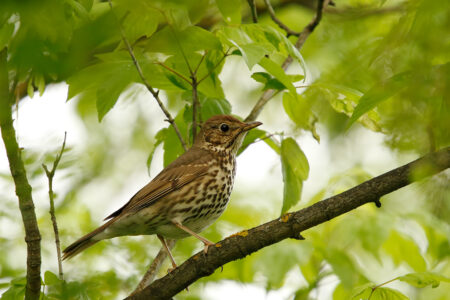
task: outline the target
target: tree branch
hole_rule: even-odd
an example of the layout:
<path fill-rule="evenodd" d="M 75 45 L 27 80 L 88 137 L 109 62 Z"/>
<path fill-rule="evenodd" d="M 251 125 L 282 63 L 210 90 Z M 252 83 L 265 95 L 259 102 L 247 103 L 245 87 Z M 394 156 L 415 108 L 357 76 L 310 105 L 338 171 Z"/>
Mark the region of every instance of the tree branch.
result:
<path fill-rule="evenodd" d="M 211 274 L 218 268 L 231 261 L 240 259 L 267 246 L 277 243 L 287 238 L 301 239 L 301 232 L 332 219 L 370 202 L 375 202 L 385 195 L 403 187 L 413 182 L 438 173 L 450 167 L 450 146 L 437 152 L 429 154 L 410 163 L 376 177 L 340 194 L 321 201 L 301 210 L 286 214 L 281 217 L 251 229 L 233 235 L 221 241 L 209 250 L 208 254 L 204 255 L 203 251 L 199 252 L 163 278 L 157 280 L 140 292 L 126 299 L 169 299 L 197 280 Z"/>
<path fill-rule="evenodd" d="M 257 11 L 257 7 L 255 1 L 256 0 L 247 0 L 249 5 L 252 17 L 252 18 L 253 23 L 258 23 Z"/>
<path fill-rule="evenodd" d="M 63 273 L 60 244 L 59 233 L 55 212 L 54 203 L 53 180 L 56 170 L 62 156 L 66 143 L 67 132 L 65 132 L 64 137 L 63 143 L 61 149 L 59 153 L 56 157 L 52 167 L 51 171 L 49 171 L 46 165 L 42 164 L 44 170 L 48 179 L 49 191 L 50 211 L 51 219 L 55 236 L 55 241 L 57 253 L 58 267 L 59 273 L 59 277 L 62 281 L 64 278 Z"/>
<path fill-rule="evenodd" d="M 172 125 L 185 151 L 187 151 L 187 147 L 185 142 L 181 134 L 179 129 L 171 115 L 162 102 L 159 96 L 159 91 L 155 90 L 149 83 L 143 73 L 139 63 L 136 58 L 134 54 L 133 50 L 126 36 L 120 21 L 119 22 L 119 27 L 122 39 L 130 55 L 138 73 L 143 83 L 146 87 L 148 91 L 152 94 L 155 99 L 166 117 L 168 122 Z M 112 8 L 112 1 L 108 0 L 111 10 Z"/>
<path fill-rule="evenodd" d="M 19 207 L 24 225 L 25 231 L 25 239 L 27 246 L 27 267 L 25 299 L 39 299 L 40 295 L 41 280 L 40 276 L 41 262 L 40 242 L 41 238 L 37 222 L 32 195 L 32 189 L 27 179 L 24 163 L 21 157 L 21 150 L 17 142 L 15 130 L 13 126 L 12 113 L 12 105 L 14 102 L 14 97 L 9 91 L 9 84 L 7 64 L 7 48 L 0 51 L 0 123 L 2 138 L 5 146 L 10 168 L 11 174 L 14 180 L 19 203 Z"/>
<path fill-rule="evenodd" d="M 281 20 L 277 18 L 274 10 L 270 2 L 270 0 L 264 0 L 265 3 L 267 7 L 267 9 L 272 19 L 279 27 L 287 32 L 287 35 L 288 37 L 292 35 L 295 36 L 299 36 L 300 34 L 301 33 L 290 29 L 288 26 L 281 22 Z"/>
<path fill-rule="evenodd" d="M 322 18 L 323 11 L 324 9 L 330 1 L 328 0 L 319 0 L 316 12 L 316 14 L 311 21 L 302 31 L 299 36 L 295 46 L 299 50 L 300 50 L 308 37 L 314 30 L 320 22 Z M 275 93 L 275 91 L 271 89 L 267 89 L 261 96 L 245 120 L 247 122 L 256 120 L 257 117 L 260 113 L 263 108 L 267 103 L 271 99 Z M 292 56 L 288 56 L 284 62 L 283 61 L 282 67 L 285 71 L 293 61 Z"/>

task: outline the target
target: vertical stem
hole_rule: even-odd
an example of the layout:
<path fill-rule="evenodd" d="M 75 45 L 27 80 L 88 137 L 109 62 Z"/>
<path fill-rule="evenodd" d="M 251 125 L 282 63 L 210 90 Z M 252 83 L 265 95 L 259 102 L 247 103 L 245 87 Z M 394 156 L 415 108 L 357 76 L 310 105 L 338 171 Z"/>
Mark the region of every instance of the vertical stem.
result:
<path fill-rule="evenodd" d="M 192 91 L 193 111 L 193 122 L 192 127 L 193 141 L 195 141 L 196 133 L 197 133 L 198 119 L 200 115 L 199 108 L 198 92 L 197 89 L 198 85 L 196 75 L 192 76 Z"/>
<path fill-rule="evenodd" d="M 64 278 L 63 273 L 60 244 L 59 233 L 56 217 L 54 205 L 53 179 L 58 165 L 63 153 L 65 147 L 66 141 L 67 133 L 65 133 L 63 143 L 60 152 L 56 157 L 51 171 L 50 172 L 45 164 L 42 165 L 48 178 L 49 188 L 49 192 L 50 208 L 49 212 L 51 216 L 51 219 L 55 236 L 55 241 L 57 253 L 58 266 L 59 272 L 59 277 L 62 281 Z"/>
<path fill-rule="evenodd" d="M 41 252 L 40 243 L 41 237 L 38 226 L 32 196 L 32 189 L 28 181 L 23 161 L 21 157 L 21 151 L 17 142 L 15 130 L 13 126 L 12 113 L 12 104 L 14 100 L 9 91 L 9 84 L 7 64 L 7 50 L 5 47 L 0 53 L 0 123 L 2 138 L 5 146 L 10 168 L 11 174 L 14 180 L 19 203 L 19 208 L 21 213 L 25 231 L 25 241 L 27 245 L 27 272 L 26 276 L 27 282 L 25 292 L 25 299 L 39 299 L 40 295 L 41 279 L 40 275 L 41 265 Z"/>
<path fill-rule="evenodd" d="M 257 12 L 257 10 L 255 0 L 247 0 L 251 11 L 252 19 L 253 23 L 258 23 Z"/>

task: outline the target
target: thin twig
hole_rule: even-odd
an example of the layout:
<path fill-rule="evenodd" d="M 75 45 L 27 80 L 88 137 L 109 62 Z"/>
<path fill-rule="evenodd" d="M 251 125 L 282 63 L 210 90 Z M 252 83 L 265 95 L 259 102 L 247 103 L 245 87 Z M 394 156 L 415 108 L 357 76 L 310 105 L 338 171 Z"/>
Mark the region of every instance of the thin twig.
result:
<path fill-rule="evenodd" d="M 204 55 L 203 54 L 199 62 L 193 72 L 193 75 L 196 75 L 198 70 L 200 67 L 207 54 L 208 51 L 206 49 Z"/>
<path fill-rule="evenodd" d="M 320 22 L 322 17 L 323 11 L 329 2 L 329 0 L 319 0 L 317 8 L 316 13 L 312 20 L 301 32 L 295 45 L 295 47 L 299 50 L 301 49 L 306 40 Z M 261 96 L 245 120 L 246 122 L 250 121 L 254 121 L 260 113 L 263 108 L 267 103 L 274 95 L 274 90 L 268 88 Z M 286 70 L 294 59 L 290 56 L 288 56 L 282 65 L 283 70 Z"/>
<path fill-rule="evenodd" d="M 197 129 L 198 119 L 200 119 L 200 104 L 198 98 L 198 92 L 197 90 L 198 86 L 197 79 L 196 75 L 192 75 L 191 80 L 192 78 L 192 92 L 193 112 L 193 120 L 192 127 L 193 141 L 195 141 Z"/>
<path fill-rule="evenodd" d="M 131 296 L 141 291 L 146 287 L 153 281 L 156 276 L 156 274 L 161 267 L 162 264 L 167 256 L 167 251 L 162 247 L 154 259 L 149 266 L 149 267 L 146 273 L 136 288 L 130 295 Z M 172 249 L 174 246 L 176 241 L 174 240 L 166 240 L 166 243 L 169 249 Z"/>
<path fill-rule="evenodd" d="M 191 85 L 192 85 L 192 82 L 187 78 L 183 75 L 175 70 L 167 66 L 160 62 L 155 63 L 161 66 L 171 72 L 185 81 Z"/>
<path fill-rule="evenodd" d="M 272 19 L 279 27 L 287 32 L 287 35 L 288 37 L 292 35 L 294 36 L 298 36 L 302 33 L 298 32 L 297 32 L 291 29 L 277 18 L 274 10 L 270 2 L 270 0 L 264 0 L 265 3 L 267 7 L 269 13 Z"/>
<path fill-rule="evenodd" d="M 123 42 L 124 42 L 133 62 L 142 81 L 148 90 L 153 96 L 162 110 L 166 117 L 168 122 L 172 125 L 185 151 L 187 151 L 187 147 L 185 142 L 181 134 L 179 129 L 171 115 L 164 105 L 159 97 L 159 91 L 155 90 L 149 83 L 143 73 L 139 63 L 136 58 L 134 54 L 133 50 L 126 36 L 123 28 L 120 22 L 118 24 Z M 108 0 L 111 10 L 112 8 L 112 1 Z"/>
<path fill-rule="evenodd" d="M 228 55 L 230 49 L 228 49 L 224 54 L 223 56 L 215 66 L 210 70 L 209 71 L 206 75 L 199 79 L 197 82 L 199 84 L 204 80 L 210 76 L 214 71 L 223 61 Z"/>
<path fill-rule="evenodd" d="M 58 165 L 62 156 L 63 152 L 65 148 L 67 132 L 64 132 L 64 138 L 63 143 L 61 149 L 59 153 L 56 157 L 52 167 L 51 171 L 49 171 L 46 165 L 42 163 L 42 166 L 45 171 L 46 175 L 48 179 L 49 190 L 50 210 L 51 219 L 55 236 L 55 241 L 57 253 L 58 266 L 59 272 L 59 277 L 62 281 L 64 278 L 63 273 L 60 244 L 59 233 L 55 212 L 54 202 L 53 181 L 54 176 Z"/>
<path fill-rule="evenodd" d="M 399 277 L 396 277 L 396 278 L 389 280 L 383 283 L 377 285 L 371 288 L 371 292 L 368 298 L 368 300 L 370 300 L 370 299 L 372 296 L 375 290 L 387 284 L 399 279 Z"/>
<path fill-rule="evenodd" d="M 252 18 L 253 23 L 258 23 L 257 13 L 257 9 L 256 5 L 255 0 L 247 0 L 250 7 Z"/>

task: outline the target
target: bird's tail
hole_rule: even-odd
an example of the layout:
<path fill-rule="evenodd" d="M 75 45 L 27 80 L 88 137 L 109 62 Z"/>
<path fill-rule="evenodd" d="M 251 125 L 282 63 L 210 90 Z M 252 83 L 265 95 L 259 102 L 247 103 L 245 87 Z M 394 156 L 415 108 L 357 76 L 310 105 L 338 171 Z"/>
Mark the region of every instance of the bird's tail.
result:
<path fill-rule="evenodd" d="M 115 221 L 115 219 L 111 219 L 111 220 L 89 233 L 80 238 L 70 245 L 63 250 L 63 260 L 71 258 L 76 255 L 88 248 L 92 246 L 103 239 L 97 236 L 105 230 L 109 225 Z"/>

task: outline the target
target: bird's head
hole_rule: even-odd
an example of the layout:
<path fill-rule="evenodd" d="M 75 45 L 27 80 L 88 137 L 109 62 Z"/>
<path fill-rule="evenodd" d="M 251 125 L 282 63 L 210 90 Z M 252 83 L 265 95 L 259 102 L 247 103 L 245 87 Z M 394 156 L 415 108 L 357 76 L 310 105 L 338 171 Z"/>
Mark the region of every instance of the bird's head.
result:
<path fill-rule="evenodd" d="M 236 154 L 247 132 L 252 129 L 262 124 L 261 122 L 243 122 L 232 116 L 226 115 L 217 115 L 208 119 L 202 126 L 202 128 L 196 138 L 195 145 L 204 148 L 215 151 L 232 151 L 232 153 Z"/>

